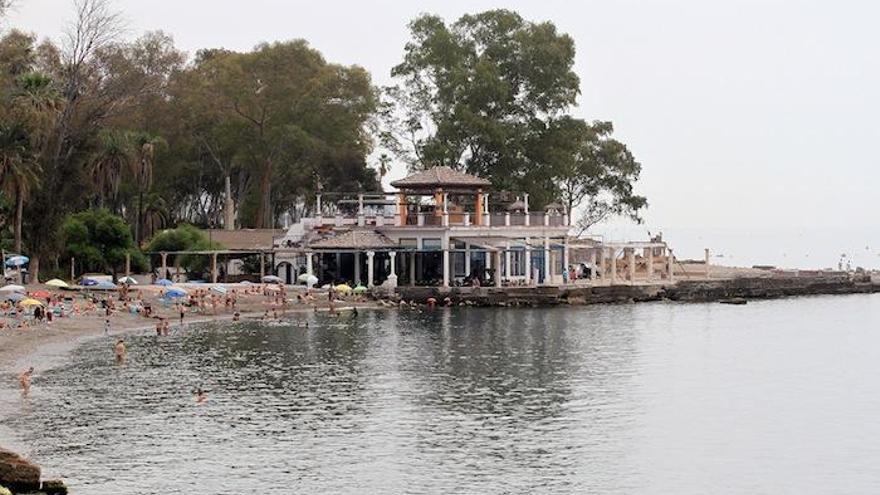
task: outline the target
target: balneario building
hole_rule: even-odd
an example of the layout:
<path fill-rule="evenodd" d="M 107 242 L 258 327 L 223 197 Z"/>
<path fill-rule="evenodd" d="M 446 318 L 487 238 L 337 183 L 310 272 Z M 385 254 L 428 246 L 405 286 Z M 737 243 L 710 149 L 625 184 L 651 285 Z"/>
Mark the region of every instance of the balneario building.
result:
<path fill-rule="evenodd" d="M 383 284 L 388 286 L 407 285 L 448 287 L 466 285 L 524 285 L 561 283 L 563 267 L 569 266 L 569 215 L 560 204 L 550 204 L 541 211 L 530 211 L 527 194 L 490 207 L 491 182 L 447 167 L 435 167 L 391 183 L 397 191 L 376 193 L 322 193 L 317 196 L 315 214 L 293 225 L 282 238 L 276 239 L 274 250 L 276 273 L 288 282 L 305 272 L 316 276 L 320 284 L 346 282 L 371 286 Z M 491 197 L 500 202 L 500 194 Z"/>

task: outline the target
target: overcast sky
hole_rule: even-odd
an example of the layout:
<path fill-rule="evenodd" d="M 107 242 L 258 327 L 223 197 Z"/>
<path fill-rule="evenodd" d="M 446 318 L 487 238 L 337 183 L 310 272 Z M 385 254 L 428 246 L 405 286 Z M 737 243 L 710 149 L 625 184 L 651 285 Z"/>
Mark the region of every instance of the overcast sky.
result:
<path fill-rule="evenodd" d="M 685 256 L 699 256 L 704 246 L 738 264 L 773 263 L 801 266 L 831 266 L 844 251 L 866 266 L 878 266 L 880 243 L 874 200 L 880 184 L 877 161 L 880 60 L 880 3 L 848 1 L 727 0 L 479 1 L 420 1 L 416 0 L 340 1 L 115 0 L 129 22 L 130 36 L 158 28 L 173 35 L 179 47 L 189 52 L 209 46 L 246 51 L 262 41 L 304 38 L 333 62 L 363 65 L 380 85 L 390 83 L 389 69 L 401 59 L 408 21 L 423 11 L 439 14 L 451 20 L 465 13 L 500 7 L 514 9 L 532 21 L 550 20 L 576 40 L 576 69 L 583 87 L 576 115 L 614 121 L 617 138 L 626 142 L 644 166 L 638 190 L 650 199 L 645 225 L 633 228 L 619 223 L 602 229 L 607 235 L 619 237 L 663 229 Z M 68 0 L 18 0 L 12 24 L 56 39 L 71 14 Z"/>

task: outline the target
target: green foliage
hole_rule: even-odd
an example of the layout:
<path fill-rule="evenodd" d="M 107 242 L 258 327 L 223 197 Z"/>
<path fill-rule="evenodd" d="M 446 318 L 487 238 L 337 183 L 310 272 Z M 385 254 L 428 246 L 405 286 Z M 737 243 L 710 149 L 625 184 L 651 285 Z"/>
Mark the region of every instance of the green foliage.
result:
<path fill-rule="evenodd" d="M 218 250 L 223 248 L 221 244 L 210 241 L 203 231 L 192 225 L 182 224 L 176 228 L 163 231 L 154 236 L 147 247 L 147 251 L 154 253 L 180 251 L 197 251 Z M 203 273 L 209 261 L 206 255 L 181 255 L 178 260 L 181 267 L 189 273 Z M 154 261 L 154 267 L 159 265 Z"/>
<path fill-rule="evenodd" d="M 551 22 L 533 23 L 508 10 L 493 10 L 473 15 L 466 15 L 450 25 L 434 15 L 422 15 L 410 23 L 411 39 L 406 45 L 403 61 L 391 71 L 399 84 L 387 89 L 382 109 L 382 144 L 416 170 L 443 164 L 491 179 L 496 188 L 530 193 L 530 205 L 537 209 L 552 201 L 563 200 L 570 209 L 585 205 L 588 215 L 624 214 L 636 219 L 647 201 L 633 193 L 632 185 L 637 179 L 641 168 L 624 145 L 610 138 L 611 123 L 589 123 L 566 115 L 579 96 L 579 79 L 573 71 L 575 44 L 568 35 L 559 33 Z"/>
<path fill-rule="evenodd" d="M 132 259 L 142 259 L 135 248 L 132 238 L 130 228 L 121 217 L 114 215 L 105 209 L 98 209 L 85 211 L 68 216 L 63 223 L 62 229 L 67 256 L 75 257 L 84 271 L 116 272 L 124 265 L 126 254 L 132 255 Z"/>

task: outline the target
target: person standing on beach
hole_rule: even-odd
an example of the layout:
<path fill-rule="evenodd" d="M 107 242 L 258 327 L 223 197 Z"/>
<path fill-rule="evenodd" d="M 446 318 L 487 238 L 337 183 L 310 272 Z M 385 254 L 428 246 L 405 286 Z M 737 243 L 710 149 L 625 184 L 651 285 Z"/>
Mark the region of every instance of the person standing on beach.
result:
<path fill-rule="evenodd" d="M 184 305 L 181 303 L 178 308 L 179 310 L 180 322 L 180 326 L 182 330 L 184 323 L 185 312 L 186 312 Z"/>
<path fill-rule="evenodd" d="M 109 318 L 105 318 L 104 327 L 104 334 L 107 335 L 109 334 L 111 327 L 111 323 Z"/>
<path fill-rule="evenodd" d="M 126 348 L 123 340 L 119 339 L 115 346 L 115 351 L 116 361 L 118 365 L 124 363 L 126 356 Z"/>
<path fill-rule="evenodd" d="M 30 366 L 30 368 L 22 373 L 19 377 L 19 382 L 22 389 L 22 394 L 26 395 L 29 393 L 31 377 L 34 372 L 34 368 Z"/>

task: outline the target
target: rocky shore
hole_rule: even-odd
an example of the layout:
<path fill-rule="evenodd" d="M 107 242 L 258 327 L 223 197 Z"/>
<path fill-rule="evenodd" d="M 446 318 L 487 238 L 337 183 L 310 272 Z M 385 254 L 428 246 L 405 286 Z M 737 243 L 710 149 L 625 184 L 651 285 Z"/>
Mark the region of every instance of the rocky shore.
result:
<path fill-rule="evenodd" d="M 401 300 L 422 302 L 434 297 L 440 304 L 448 298 L 451 303 L 479 306 L 536 306 L 581 305 L 659 301 L 666 300 L 681 302 L 723 302 L 731 300 L 750 300 L 779 298 L 796 296 L 873 293 L 880 292 L 880 284 L 871 281 L 869 277 L 813 276 L 807 277 L 787 276 L 783 277 L 748 277 L 712 280 L 685 280 L 670 284 L 598 285 L 594 286 L 473 288 L 449 288 L 445 290 L 437 288 L 407 287 L 399 289 Z"/>
<path fill-rule="evenodd" d="M 62 480 L 51 480 L 41 481 L 41 468 L 16 453 L 0 448 L 0 486 L 16 494 L 53 495 L 66 495 L 69 491 Z"/>

